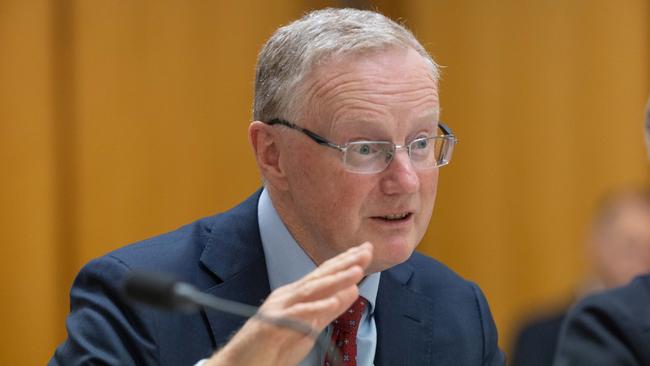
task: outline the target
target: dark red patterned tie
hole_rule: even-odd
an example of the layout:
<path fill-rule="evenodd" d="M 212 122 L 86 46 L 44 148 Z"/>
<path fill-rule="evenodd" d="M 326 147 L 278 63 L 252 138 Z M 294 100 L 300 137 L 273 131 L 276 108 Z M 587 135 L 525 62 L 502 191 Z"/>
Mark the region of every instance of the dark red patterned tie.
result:
<path fill-rule="evenodd" d="M 334 350 L 329 352 L 325 359 L 324 366 L 331 366 L 342 365 L 349 366 L 356 366 L 357 348 L 357 341 L 356 337 L 361 317 L 367 304 L 367 300 L 360 296 L 348 310 L 331 323 L 333 327 L 330 348 Z M 330 356 L 335 357 L 333 360 Z"/>

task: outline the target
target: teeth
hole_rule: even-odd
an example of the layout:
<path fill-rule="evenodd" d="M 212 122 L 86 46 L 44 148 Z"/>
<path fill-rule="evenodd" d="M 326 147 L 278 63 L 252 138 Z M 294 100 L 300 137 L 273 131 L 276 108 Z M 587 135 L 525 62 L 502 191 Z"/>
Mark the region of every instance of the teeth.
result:
<path fill-rule="evenodd" d="M 401 219 L 405 218 L 408 214 L 409 213 L 401 213 L 403 214 L 399 214 L 383 216 L 384 219 L 393 220 Z"/>

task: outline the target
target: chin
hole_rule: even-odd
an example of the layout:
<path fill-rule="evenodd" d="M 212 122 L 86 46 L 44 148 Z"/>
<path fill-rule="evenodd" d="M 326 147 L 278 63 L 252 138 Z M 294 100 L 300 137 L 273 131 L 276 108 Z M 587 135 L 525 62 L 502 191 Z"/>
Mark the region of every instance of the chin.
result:
<path fill-rule="evenodd" d="M 378 244 L 375 244 L 374 255 L 373 261 L 369 267 L 369 272 L 377 272 L 385 270 L 402 263 L 409 259 L 415 249 L 415 245 L 408 241 L 402 240 L 389 242 L 382 241 Z"/>

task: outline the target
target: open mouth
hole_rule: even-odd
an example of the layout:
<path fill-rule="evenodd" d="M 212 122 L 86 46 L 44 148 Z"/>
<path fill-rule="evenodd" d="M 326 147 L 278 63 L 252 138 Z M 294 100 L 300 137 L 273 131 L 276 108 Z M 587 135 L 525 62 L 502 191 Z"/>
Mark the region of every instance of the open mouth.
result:
<path fill-rule="evenodd" d="M 374 216 L 373 218 L 388 222 L 396 222 L 405 221 L 409 219 L 412 215 L 413 214 L 409 212 L 405 212 L 405 213 L 381 216 Z"/>

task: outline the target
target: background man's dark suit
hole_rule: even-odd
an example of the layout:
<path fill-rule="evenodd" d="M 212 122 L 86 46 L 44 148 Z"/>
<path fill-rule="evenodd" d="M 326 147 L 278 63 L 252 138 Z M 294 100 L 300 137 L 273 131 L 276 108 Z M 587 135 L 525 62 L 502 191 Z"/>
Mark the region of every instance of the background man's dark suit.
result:
<path fill-rule="evenodd" d="M 67 320 L 68 338 L 56 351 L 49 365 L 70 365 L 94 363 L 131 364 L 189 365 L 209 356 L 216 347 L 223 345 L 245 321 L 240 318 L 210 311 L 192 315 L 172 314 L 123 303 L 119 293 L 120 281 L 130 269 L 149 269 L 171 273 L 213 295 L 259 306 L 270 291 L 257 220 L 258 192 L 237 207 L 223 214 L 201 220 L 170 233 L 115 251 L 88 264 L 77 277 L 71 291 L 71 312 Z M 375 312 L 378 335 L 375 365 L 503 365 L 503 356 L 498 350 L 496 329 L 485 299 L 477 286 L 460 278 L 439 262 L 416 253 L 408 261 L 383 272 L 381 276 Z"/>
<path fill-rule="evenodd" d="M 636 277 L 629 285 L 587 297 L 583 300 L 568 314 L 561 333 L 555 361 L 555 366 L 574 365 L 615 365 L 619 366 L 628 365 L 650 365 L 650 275 Z"/>
<path fill-rule="evenodd" d="M 559 311 L 553 313 L 545 314 L 528 322 L 517 335 L 509 365 L 514 366 L 550 366 L 553 362 L 557 343 L 562 323 L 567 311 Z"/>

